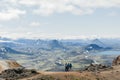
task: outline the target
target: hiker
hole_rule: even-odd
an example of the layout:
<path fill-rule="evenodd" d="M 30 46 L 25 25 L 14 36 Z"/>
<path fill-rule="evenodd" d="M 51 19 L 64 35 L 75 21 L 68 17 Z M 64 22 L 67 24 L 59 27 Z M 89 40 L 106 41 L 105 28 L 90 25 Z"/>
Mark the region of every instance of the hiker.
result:
<path fill-rule="evenodd" d="M 65 65 L 65 70 L 66 72 L 69 71 L 69 66 L 67 62 Z"/>
<path fill-rule="evenodd" d="M 71 71 L 72 68 L 72 64 L 70 62 L 69 64 L 69 68 Z"/>
<path fill-rule="evenodd" d="M 68 71 L 72 69 L 72 64 L 70 63 L 66 63 L 65 66 L 65 71 Z"/>

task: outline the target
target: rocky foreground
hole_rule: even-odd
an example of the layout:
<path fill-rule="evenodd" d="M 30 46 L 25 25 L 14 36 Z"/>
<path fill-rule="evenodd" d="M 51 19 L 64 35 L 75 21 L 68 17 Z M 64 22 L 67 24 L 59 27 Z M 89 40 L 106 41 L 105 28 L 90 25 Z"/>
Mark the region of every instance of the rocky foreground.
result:
<path fill-rule="evenodd" d="M 27 77 L 35 76 L 35 75 L 39 73 L 35 71 L 37 70 L 30 69 L 20 68 L 16 68 L 14 69 L 8 69 L 1 72 L 0 77 L 1 79 L 10 80 L 14 80 L 21 79 Z"/>
<path fill-rule="evenodd" d="M 90 71 L 92 72 L 88 71 L 90 72 L 86 71 L 75 71 L 73 72 L 74 71 L 66 72 L 40 72 L 40 74 L 27 78 L 21 79 L 19 80 L 120 80 L 120 76 L 119 78 L 120 74 L 120 66 L 113 66 L 113 69 L 106 70 L 104 71 L 94 72 Z"/>
<path fill-rule="evenodd" d="M 118 56 L 113 62 L 114 66 L 107 66 L 100 64 L 91 64 L 84 69 L 85 70 L 79 71 L 80 70 L 76 71 L 62 72 L 43 72 L 37 71 L 33 69 L 27 69 L 18 64 L 17 62 L 13 61 L 0 61 L 0 72 L 1 70 L 0 76 L 0 80 L 120 80 L 120 64 L 119 66 L 120 62 L 120 56 Z"/>

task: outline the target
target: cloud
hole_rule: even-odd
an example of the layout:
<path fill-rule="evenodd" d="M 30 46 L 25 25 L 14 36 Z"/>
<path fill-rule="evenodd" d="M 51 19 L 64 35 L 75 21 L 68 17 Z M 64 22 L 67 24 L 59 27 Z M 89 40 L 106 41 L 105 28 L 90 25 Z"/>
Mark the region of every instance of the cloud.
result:
<path fill-rule="evenodd" d="M 42 33 L 38 32 L 40 33 L 34 32 L 18 32 L 20 33 L 12 32 L 14 33 L 8 32 L 0 32 L 0 36 L 14 39 L 22 38 L 35 39 L 90 39 L 103 38 L 108 38 L 112 39 L 113 38 L 120 38 L 120 36 L 118 35 L 63 35 L 58 33 L 54 34 L 50 34 Z"/>
<path fill-rule="evenodd" d="M 5 21 L 15 19 L 17 19 L 21 17 L 21 15 L 25 15 L 26 14 L 26 10 L 24 10 L 20 9 L 20 3 L 19 5 L 18 0 L 1 0 L 0 3 L 1 4 L 0 7 L 0 21 Z"/>
<path fill-rule="evenodd" d="M 17 9 L 9 8 L 10 9 L 0 11 L 0 21 L 4 21 L 13 19 L 20 18 L 20 15 L 22 15 L 26 14 L 26 11 L 21 10 Z"/>
<path fill-rule="evenodd" d="M 8 8 L 12 6 L 12 7 L 17 9 L 21 8 L 25 8 L 24 9 L 26 12 L 29 7 L 29 10 L 31 10 L 33 14 L 41 15 L 43 16 L 47 16 L 57 13 L 61 14 L 62 13 L 71 13 L 75 15 L 88 15 L 94 13 L 96 9 L 101 8 L 107 8 L 105 9 L 112 8 L 120 8 L 120 0 L 2 0 L 0 3 L 0 5 L 1 3 L 0 8 Z M 12 14 L 1 13 L 3 16 L 3 14 L 10 15 Z"/>
<path fill-rule="evenodd" d="M 30 26 L 35 27 L 37 27 L 41 25 L 39 22 L 32 22 L 30 25 Z"/>
<path fill-rule="evenodd" d="M 120 8 L 120 1 L 118 0 L 20 0 L 19 3 L 23 5 L 29 7 L 34 6 L 38 7 L 34 9 L 33 12 L 35 14 L 44 15 L 42 16 L 47 16 L 57 13 L 63 13 L 67 12 L 77 15 L 82 15 L 91 14 L 98 8 L 107 8 L 105 9 L 114 7 L 119 8 Z"/>

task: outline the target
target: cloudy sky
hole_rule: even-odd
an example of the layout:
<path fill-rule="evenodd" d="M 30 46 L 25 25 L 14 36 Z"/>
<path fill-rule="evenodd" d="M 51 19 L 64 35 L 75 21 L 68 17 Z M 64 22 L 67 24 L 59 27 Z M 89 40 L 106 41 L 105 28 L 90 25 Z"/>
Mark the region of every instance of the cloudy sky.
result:
<path fill-rule="evenodd" d="M 120 0 L 0 0 L 0 36 L 14 38 L 77 38 L 96 37 L 120 37 Z"/>

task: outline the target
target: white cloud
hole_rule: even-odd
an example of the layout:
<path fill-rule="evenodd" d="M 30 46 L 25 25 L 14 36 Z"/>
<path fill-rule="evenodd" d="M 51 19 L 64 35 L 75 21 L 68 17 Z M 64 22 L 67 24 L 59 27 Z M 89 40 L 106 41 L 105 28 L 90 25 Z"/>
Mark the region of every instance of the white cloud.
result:
<path fill-rule="evenodd" d="M 35 27 L 41 26 L 42 25 L 38 22 L 32 22 L 30 25 L 30 26 Z"/>
<path fill-rule="evenodd" d="M 34 14 L 38 14 L 40 15 L 47 16 L 57 13 L 71 13 L 77 15 L 83 15 L 90 14 L 94 13 L 97 8 L 111 8 L 113 7 L 120 8 L 120 0 L 2 0 L 0 3 L 1 4 L 0 7 L 3 8 L 5 7 L 3 6 L 7 7 L 7 8 L 12 6 L 14 8 L 19 8 L 17 7 L 21 8 L 25 6 L 28 6 L 26 7 L 30 8 L 31 12 L 32 10 Z M 27 8 L 23 8 L 26 10 L 27 12 Z M 36 8 L 33 8 L 34 7 Z"/>
<path fill-rule="evenodd" d="M 115 7 L 120 8 L 120 0 L 20 0 L 19 3 L 21 4 L 29 7 L 34 6 L 38 7 L 38 8 L 33 10 L 33 13 L 45 16 L 48 15 L 46 16 L 56 13 L 63 13 L 67 12 L 79 15 L 90 14 L 92 14 L 93 13 L 95 9 L 100 8 L 110 8 Z"/>
<path fill-rule="evenodd" d="M 19 15 L 24 15 L 26 12 L 22 10 L 10 8 L 9 9 L 0 11 L 0 20 L 3 21 L 14 19 L 19 18 L 21 16 Z"/>
<path fill-rule="evenodd" d="M 13 19 L 20 18 L 20 16 L 26 14 L 26 10 L 21 10 L 20 7 L 20 3 L 19 5 L 18 0 L 1 0 L 0 3 L 0 21 L 12 20 Z"/>

